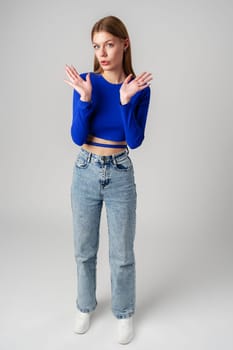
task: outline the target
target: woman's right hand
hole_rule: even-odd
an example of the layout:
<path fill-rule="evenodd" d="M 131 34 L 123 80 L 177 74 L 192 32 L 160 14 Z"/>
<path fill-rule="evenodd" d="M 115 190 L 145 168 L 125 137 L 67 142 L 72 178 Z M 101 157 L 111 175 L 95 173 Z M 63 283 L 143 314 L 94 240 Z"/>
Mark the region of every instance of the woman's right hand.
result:
<path fill-rule="evenodd" d="M 74 88 L 80 95 L 80 100 L 87 102 L 91 101 L 92 89 L 92 87 L 90 78 L 90 74 L 89 72 L 86 76 L 86 80 L 82 79 L 77 71 L 73 65 L 69 66 L 67 64 L 65 70 L 69 80 L 64 80 L 67 84 Z"/>

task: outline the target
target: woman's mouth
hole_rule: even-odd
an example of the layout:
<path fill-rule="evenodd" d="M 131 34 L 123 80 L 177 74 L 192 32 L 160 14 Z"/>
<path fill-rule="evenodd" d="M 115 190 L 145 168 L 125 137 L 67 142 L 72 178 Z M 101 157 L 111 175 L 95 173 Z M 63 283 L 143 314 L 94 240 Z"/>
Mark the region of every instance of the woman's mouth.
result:
<path fill-rule="evenodd" d="M 102 66 L 106 66 L 109 65 L 109 61 L 104 60 L 100 62 Z"/>

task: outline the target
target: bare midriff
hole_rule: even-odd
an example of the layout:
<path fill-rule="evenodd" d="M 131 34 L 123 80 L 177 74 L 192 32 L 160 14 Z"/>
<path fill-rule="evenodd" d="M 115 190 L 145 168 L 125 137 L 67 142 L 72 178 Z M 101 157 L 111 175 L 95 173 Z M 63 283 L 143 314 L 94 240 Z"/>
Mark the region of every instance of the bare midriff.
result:
<path fill-rule="evenodd" d="M 126 146 L 126 141 L 112 141 L 104 139 L 89 135 L 88 137 L 88 141 L 99 143 L 106 145 L 106 147 L 99 146 L 88 144 L 84 144 L 83 143 L 82 148 L 89 152 L 102 156 L 109 156 L 123 151 L 126 149 L 125 144 Z M 115 148 L 111 147 L 111 145 L 125 145 L 121 148 L 122 147 Z M 109 146 L 109 147 L 107 146 L 108 144 Z"/>

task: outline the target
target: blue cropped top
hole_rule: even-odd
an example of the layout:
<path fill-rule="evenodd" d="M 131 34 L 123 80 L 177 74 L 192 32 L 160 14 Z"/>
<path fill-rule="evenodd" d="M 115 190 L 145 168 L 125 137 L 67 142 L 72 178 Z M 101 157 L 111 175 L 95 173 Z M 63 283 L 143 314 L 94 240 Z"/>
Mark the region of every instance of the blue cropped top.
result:
<path fill-rule="evenodd" d="M 86 143 L 90 143 L 87 136 L 90 135 L 110 141 L 126 141 L 127 145 L 132 149 L 139 147 L 143 141 L 150 98 L 150 90 L 149 86 L 143 90 L 136 93 L 127 104 L 121 105 L 120 100 L 119 91 L 122 84 L 113 84 L 107 81 L 101 74 L 91 73 L 90 77 L 92 85 L 92 98 L 90 102 L 81 101 L 79 93 L 73 89 L 73 116 L 71 128 L 71 135 L 73 140 L 77 145 L 81 146 Z M 86 77 L 86 72 L 80 75 L 84 80 Z M 107 144 L 94 144 L 105 147 Z M 117 147 L 124 147 L 124 145 L 114 145 Z"/>

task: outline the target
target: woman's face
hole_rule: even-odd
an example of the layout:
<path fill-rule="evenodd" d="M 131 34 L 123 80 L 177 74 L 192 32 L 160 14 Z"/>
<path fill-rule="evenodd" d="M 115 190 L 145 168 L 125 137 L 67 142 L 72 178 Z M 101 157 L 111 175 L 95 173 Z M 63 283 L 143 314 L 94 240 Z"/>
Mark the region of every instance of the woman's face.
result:
<path fill-rule="evenodd" d="M 122 71 L 122 66 L 124 50 L 128 47 L 128 39 L 123 40 L 107 32 L 102 31 L 100 32 L 95 32 L 93 36 L 93 46 L 95 53 L 95 55 L 103 71 Z"/>

